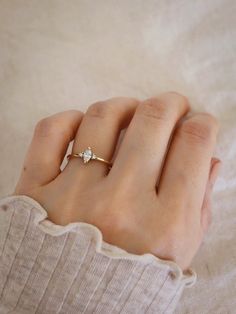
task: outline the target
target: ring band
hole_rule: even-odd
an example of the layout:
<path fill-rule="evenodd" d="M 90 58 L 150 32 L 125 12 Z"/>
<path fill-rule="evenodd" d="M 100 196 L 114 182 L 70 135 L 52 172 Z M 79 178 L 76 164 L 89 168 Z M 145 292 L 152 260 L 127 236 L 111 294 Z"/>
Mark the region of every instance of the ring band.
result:
<path fill-rule="evenodd" d="M 84 163 L 88 163 L 89 161 L 94 160 L 100 161 L 108 165 L 110 169 L 112 167 L 112 163 L 104 159 L 97 156 L 96 155 L 92 150 L 91 147 L 88 147 L 87 149 L 82 152 L 73 154 L 69 154 L 67 157 L 67 159 L 70 159 L 72 157 L 82 158 Z"/>

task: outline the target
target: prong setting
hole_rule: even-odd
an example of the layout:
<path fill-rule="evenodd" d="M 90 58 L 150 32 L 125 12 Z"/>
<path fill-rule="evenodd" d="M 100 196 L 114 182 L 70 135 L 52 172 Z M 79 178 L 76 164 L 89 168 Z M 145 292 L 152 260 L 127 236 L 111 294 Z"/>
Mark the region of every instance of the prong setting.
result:
<path fill-rule="evenodd" d="M 91 148 L 92 147 L 88 147 L 88 148 L 83 151 L 83 152 L 78 155 L 81 157 L 82 157 L 84 163 L 88 163 L 91 159 L 96 159 L 96 155 L 93 152 Z"/>
<path fill-rule="evenodd" d="M 95 160 L 103 162 L 109 165 L 109 169 L 110 168 L 112 167 L 112 163 L 104 159 L 99 157 L 92 151 L 91 147 L 88 146 L 84 151 L 77 153 L 69 154 L 67 157 L 68 161 L 70 157 L 80 157 L 82 159 L 84 164 L 89 162 L 91 160 Z"/>

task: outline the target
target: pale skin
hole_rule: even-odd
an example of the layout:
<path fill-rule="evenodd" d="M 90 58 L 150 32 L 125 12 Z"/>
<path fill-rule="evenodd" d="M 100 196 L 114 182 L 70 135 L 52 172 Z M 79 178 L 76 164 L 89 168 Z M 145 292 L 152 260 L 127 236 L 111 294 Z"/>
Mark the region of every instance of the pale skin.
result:
<path fill-rule="evenodd" d="M 213 186 L 216 180 L 221 162 L 213 157 L 214 153 L 219 125 L 215 117 L 207 113 L 189 113 L 191 109 L 187 98 L 177 93 L 169 92 L 143 101 L 133 98 L 119 97 L 97 102 L 89 106 L 85 114 L 77 110 L 64 111 L 43 119 L 36 125 L 33 137 L 25 159 L 20 178 L 14 190 L 14 195 L 26 195 L 35 199 L 45 208 L 48 214 L 48 219 L 57 224 L 62 225 L 78 221 L 90 223 L 98 227 L 102 232 L 104 241 L 124 249 L 129 253 L 138 254 L 150 253 L 160 258 L 176 262 L 184 271 L 188 269 L 202 242 L 211 222 L 211 198 Z M 83 152 L 89 145 L 98 157 L 114 161 L 111 169 L 104 163 L 94 160 L 84 164 L 82 158 L 71 158 L 62 172 L 60 168 L 69 144 L 74 139 L 72 153 Z M 120 131 L 127 128 L 120 145 L 116 146 Z"/>

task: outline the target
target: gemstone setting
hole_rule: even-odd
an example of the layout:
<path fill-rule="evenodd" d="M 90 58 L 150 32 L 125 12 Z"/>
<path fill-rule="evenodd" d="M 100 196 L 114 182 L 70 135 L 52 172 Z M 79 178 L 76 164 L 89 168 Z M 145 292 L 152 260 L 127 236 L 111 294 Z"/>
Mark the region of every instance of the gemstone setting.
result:
<path fill-rule="evenodd" d="M 96 156 L 92 151 L 90 147 L 89 146 L 86 150 L 79 154 L 80 157 L 82 157 L 84 163 L 88 163 L 91 159 L 95 159 L 96 157 Z"/>

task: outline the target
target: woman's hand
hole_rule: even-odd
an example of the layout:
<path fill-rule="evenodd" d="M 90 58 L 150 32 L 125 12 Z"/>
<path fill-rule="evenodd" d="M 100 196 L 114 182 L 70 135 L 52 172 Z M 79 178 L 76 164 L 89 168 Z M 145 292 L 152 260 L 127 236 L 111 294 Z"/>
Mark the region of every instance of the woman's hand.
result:
<path fill-rule="evenodd" d="M 215 181 L 220 162 L 216 159 L 212 159 L 218 130 L 218 124 L 215 118 L 205 113 L 196 113 L 188 117 L 189 105 L 186 98 L 176 93 L 167 93 L 141 102 L 131 98 L 114 98 L 91 105 L 85 114 L 76 110 L 62 112 L 42 120 L 37 124 L 30 147 L 25 159 L 20 179 L 14 191 L 14 195 L 22 194 L 34 198 L 48 211 L 48 219 L 57 224 L 63 225 L 77 221 L 90 223 L 97 226 L 101 231 L 105 241 L 135 254 L 151 253 L 161 258 L 175 261 L 184 270 L 188 268 L 201 243 L 210 223 L 210 199 L 213 182 Z M 110 172 L 106 164 L 98 161 L 91 161 L 85 165 L 81 158 L 71 158 L 63 171 L 59 170 L 71 140 L 74 140 L 72 153 L 78 153 L 90 146 L 97 156 L 109 160 L 114 159 Z M 116 147 L 120 131 L 128 127 L 120 146 Z"/>

